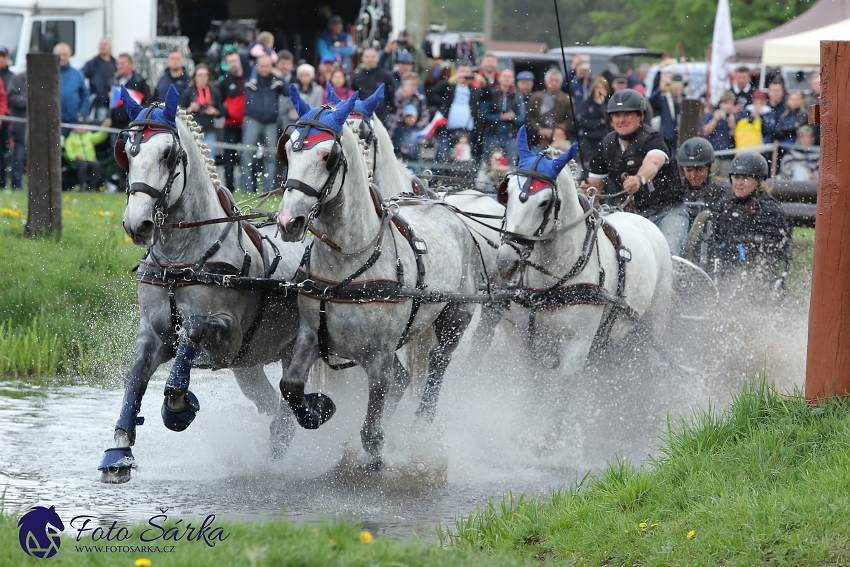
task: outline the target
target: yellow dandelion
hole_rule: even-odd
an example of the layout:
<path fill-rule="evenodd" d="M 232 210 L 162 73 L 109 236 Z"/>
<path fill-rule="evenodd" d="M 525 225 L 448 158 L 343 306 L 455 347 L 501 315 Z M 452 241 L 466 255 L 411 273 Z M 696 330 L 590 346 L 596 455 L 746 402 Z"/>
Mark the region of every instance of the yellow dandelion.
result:
<path fill-rule="evenodd" d="M 650 528 L 654 528 L 653 529 L 657 527 L 658 525 L 658 523 L 655 523 L 651 524 Z"/>
<path fill-rule="evenodd" d="M 138 558 L 140 559 L 135 560 L 135 566 L 138 567 L 148 567 L 151 565 L 151 561 L 149 559 L 145 558 Z"/>
<path fill-rule="evenodd" d="M 646 522 L 642 522 L 640 523 L 639 524 L 639 528 L 644 529 L 647 527 L 647 523 Z"/>
<path fill-rule="evenodd" d="M 63 202 L 68 202 L 70 200 L 70 196 L 67 195 L 63 197 Z"/>
<path fill-rule="evenodd" d="M 126 236 L 124 240 L 124 241 L 130 243 L 128 242 L 132 242 L 132 238 L 128 236 Z"/>
<path fill-rule="evenodd" d="M 363 543 L 369 544 L 373 542 L 373 537 L 371 533 L 367 531 L 361 531 L 359 535 L 359 540 Z"/>
<path fill-rule="evenodd" d="M 627 535 L 629 532 L 629 530 L 627 529 L 625 530 L 624 530 Z"/>
<path fill-rule="evenodd" d="M 333 545 L 337 545 L 335 544 L 337 543 L 335 539 L 329 539 L 329 544 Z"/>
<path fill-rule="evenodd" d="M 99 212 L 98 210 L 96 214 L 102 217 L 106 216 L 106 215 L 105 211 L 101 210 Z"/>
<path fill-rule="evenodd" d="M 694 530 L 690 530 L 687 534 L 687 539 L 689 540 L 693 539 L 695 535 L 695 531 Z"/>

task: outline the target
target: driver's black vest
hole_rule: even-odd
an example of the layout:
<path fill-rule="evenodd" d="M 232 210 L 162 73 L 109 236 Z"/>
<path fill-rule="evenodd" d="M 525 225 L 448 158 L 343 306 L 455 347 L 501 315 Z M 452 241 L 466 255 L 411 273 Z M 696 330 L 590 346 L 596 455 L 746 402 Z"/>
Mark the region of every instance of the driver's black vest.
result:
<path fill-rule="evenodd" d="M 663 135 L 642 122 L 635 138 L 631 140 L 625 151 L 621 151 L 619 140 L 616 132 L 609 132 L 601 142 L 603 159 L 610 178 L 615 184 L 617 192 L 623 191 L 622 174 L 629 176 L 637 175 L 648 150 L 644 148 L 651 139 L 660 138 L 663 142 L 669 159 L 652 181 L 653 191 L 647 186 L 641 188 L 634 196 L 634 202 L 637 213 L 652 213 L 664 207 L 684 203 L 684 190 L 680 182 L 675 153 L 671 149 Z"/>

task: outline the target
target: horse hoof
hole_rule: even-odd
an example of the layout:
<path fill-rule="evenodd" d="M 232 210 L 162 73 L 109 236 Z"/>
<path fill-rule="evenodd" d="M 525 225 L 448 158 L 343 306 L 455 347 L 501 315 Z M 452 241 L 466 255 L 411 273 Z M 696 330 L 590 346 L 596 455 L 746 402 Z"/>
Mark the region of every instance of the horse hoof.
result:
<path fill-rule="evenodd" d="M 102 460 L 98 468 L 101 472 L 100 482 L 111 484 L 119 484 L 128 482 L 131 477 L 131 469 L 135 467 L 135 461 L 130 447 L 116 447 L 105 450 Z"/>
<path fill-rule="evenodd" d="M 198 398 L 190 391 L 186 391 L 184 395 L 185 406 L 179 410 L 171 410 L 168 406 L 168 402 L 169 396 L 166 396 L 162 406 L 161 413 L 164 425 L 169 429 L 173 431 L 178 432 L 185 430 L 191 424 L 200 408 Z"/>
<path fill-rule="evenodd" d="M 304 429 L 316 429 L 331 419 L 335 412 L 336 408 L 334 402 L 326 395 L 319 393 L 311 393 L 305 395 L 303 404 L 295 411 L 295 415 L 298 422 Z"/>

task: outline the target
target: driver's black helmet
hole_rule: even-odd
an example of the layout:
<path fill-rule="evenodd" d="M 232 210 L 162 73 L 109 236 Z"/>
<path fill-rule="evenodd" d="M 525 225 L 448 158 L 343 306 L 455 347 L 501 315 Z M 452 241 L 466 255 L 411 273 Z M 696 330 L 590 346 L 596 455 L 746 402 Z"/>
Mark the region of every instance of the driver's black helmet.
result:
<path fill-rule="evenodd" d="M 634 89 L 623 89 L 613 94 L 608 103 L 607 111 L 609 114 L 617 112 L 635 112 L 646 113 L 646 98 Z"/>
<path fill-rule="evenodd" d="M 762 155 L 755 153 L 744 153 L 734 158 L 730 165 L 729 175 L 740 175 L 751 176 L 763 180 L 769 177 L 769 171 L 767 161 Z"/>
<path fill-rule="evenodd" d="M 684 167 L 703 166 L 712 164 L 715 161 L 714 150 L 711 144 L 705 138 L 697 137 L 686 140 L 678 150 L 677 155 L 678 165 Z"/>

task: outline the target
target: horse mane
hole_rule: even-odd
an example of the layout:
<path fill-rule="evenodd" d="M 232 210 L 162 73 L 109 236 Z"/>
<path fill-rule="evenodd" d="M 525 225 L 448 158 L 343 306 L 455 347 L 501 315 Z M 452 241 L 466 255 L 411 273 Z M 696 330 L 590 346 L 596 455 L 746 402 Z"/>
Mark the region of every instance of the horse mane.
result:
<path fill-rule="evenodd" d="M 192 135 L 192 140 L 200 153 L 205 165 L 206 171 L 216 190 L 221 186 L 221 182 L 216 171 L 214 160 L 209 157 L 211 151 L 203 141 L 202 127 L 194 120 L 194 117 L 183 108 L 179 108 L 176 113 L 176 118 L 189 130 Z"/>

